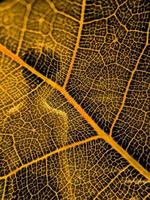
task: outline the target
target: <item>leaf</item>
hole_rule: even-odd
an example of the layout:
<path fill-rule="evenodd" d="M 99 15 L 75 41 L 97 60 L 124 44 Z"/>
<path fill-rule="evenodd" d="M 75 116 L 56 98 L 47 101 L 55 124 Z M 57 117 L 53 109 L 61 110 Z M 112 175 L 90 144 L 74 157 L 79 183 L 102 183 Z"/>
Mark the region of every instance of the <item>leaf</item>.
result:
<path fill-rule="evenodd" d="M 149 199 L 150 187 L 150 175 L 149 106 L 149 33 L 150 5 L 148 1 L 132 0 L 124 1 L 102 1 L 78 0 L 74 1 L 58 0 L 8 0 L 0 2 L 0 76 L 1 84 L 0 93 L 1 97 L 0 106 L 0 141 L 1 145 L 0 156 L 0 198 L 5 200 L 20 199 L 72 199 L 126 199 L 144 200 Z"/>

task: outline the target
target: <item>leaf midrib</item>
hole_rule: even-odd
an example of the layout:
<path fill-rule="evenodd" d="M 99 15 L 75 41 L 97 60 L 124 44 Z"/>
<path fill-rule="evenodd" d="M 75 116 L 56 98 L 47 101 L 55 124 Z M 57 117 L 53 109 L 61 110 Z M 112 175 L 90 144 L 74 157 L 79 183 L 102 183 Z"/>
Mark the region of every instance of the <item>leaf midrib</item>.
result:
<path fill-rule="evenodd" d="M 111 145 L 113 149 L 114 149 L 125 159 L 129 162 L 131 166 L 132 166 L 138 171 L 146 178 L 150 181 L 150 173 L 131 156 L 119 145 L 114 141 L 112 137 L 111 137 L 102 130 L 94 121 L 82 108 L 70 95 L 65 89 L 56 83 L 49 79 L 33 68 L 26 63 L 19 57 L 13 53 L 5 47 L 4 46 L 0 44 L 0 51 L 2 52 L 13 60 L 17 62 L 20 66 L 24 66 L 25 67 L 31 72 L 42 79 L 44 81 L 50 85 L 55 89 L 59 91 L 66 99 L 78 112 L 93 128 L 97 133 L 97 139 L 99 138 L 104 139 L 105 142 Z M 56 150 L 58 151 L 62 151 L 63 149 L 61 148 L 59 149 Z M 73 143 L 72 145 L 78 145 L 78 141 L 77 143 Z M 15 170 L 10 173 L 12 174 L 16 172 L 16 170 Z M 53 151 L 55 152 L 51 152 L 51 154 L 55 154 L 57 152 Z M 5 177 L 6 176 L 0 178 L 0 179 L 4 179 Z M 86 143 L 86 139 L 85 141 L 80 141 Z M 42 159 L 44 158 L 40 158 L 38 159 Z M 24 166 L 23 164 L 22 169 Z"/>

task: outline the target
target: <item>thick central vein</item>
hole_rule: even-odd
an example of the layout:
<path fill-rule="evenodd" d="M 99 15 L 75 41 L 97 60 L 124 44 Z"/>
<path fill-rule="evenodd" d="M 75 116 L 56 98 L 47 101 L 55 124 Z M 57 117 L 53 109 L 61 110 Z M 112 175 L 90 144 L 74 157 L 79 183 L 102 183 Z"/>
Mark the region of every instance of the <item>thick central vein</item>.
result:
<path fill-rule="evenodd" d="M 59 85 L 43 75 L 32 67 L 30 66 L 26 63 L 19 57 L 13 53 L 5 47 L 4 46 L 0 44 L 0 51 L 2 52 L 13 60 L 15 61 L 22 66 L 26 67 L 26 68 L 34 74 L 42 79 L 47 83 L 60 92 L 66 99 L 78 112 L 93 128 L 97 133 L 99 137 L 100 138 L 104 139 L 104 141 L 111 145 L 113 149 L 114 149 L 124 158 L 129 162 L 131 166 L 132 166 L 138 171 L 146 178 L 150 181 L 150 174 L 144 167 L 140 165 L 140 163 L 127 153 L 118 143 L 114 141 L 112 137 L 111 137 L 102 130 L 95 122 L 84 110 L 72 97 L 64 88 Z"/>

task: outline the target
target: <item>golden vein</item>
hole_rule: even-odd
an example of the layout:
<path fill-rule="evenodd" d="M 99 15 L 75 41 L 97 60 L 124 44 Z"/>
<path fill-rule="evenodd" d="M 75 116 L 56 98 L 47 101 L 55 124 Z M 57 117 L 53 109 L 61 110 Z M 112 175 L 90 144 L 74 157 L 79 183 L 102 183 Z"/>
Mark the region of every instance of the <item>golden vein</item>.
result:
<path fill-rule="evenodd" d="M 113 180 L 114 182 L 116 178 L 120 175 L 121 175 L 121 173 L 125 171 L 129 166 L 128 164 L 126 167 L 125 167 L 121 170 L 119 172 L 116 176 L 112 179 L 111 180 L 102 190 L 97 193 L 97 195 L 92 199 L 94 200 L 105 190 L 111 185 L 112 182 L 113 184 Z"/>
<path fill-rule="evenodd" d="M 73 55 L 71 61 L 68 71 L 67 76 L 66 74 L 66 78 L 64 84 L 63 88 L 64 87 L 65 88 L 69 80 L 73 66 L 76 56 L 78 48 L 79 48 L 79 46 L 81 35 L 82 30 L 84 21 L 84 17 L 86 2 L 86 0 L 83 0 L 82 5 L 81 15 L 80 24 L 78 32 L 77 39 L 74 51 L 73 50 Z"/>
<path fill-rule="evenodd" d="M 131 76 L 128 82 L 123 98 L 122 103 L 118 112 L 115 118 L 111 127 L 109 135 L 112 136 L 112 132 L 114 127 L 116 123 L 119 118 L 119 116 L 122 111 L 125 104 L 125 103 L 129 89 L 129 88 L 131 84 L 131 82 L 133 78 L 138 66 L 142 56 L 143 55 L 145 50 L 148 45 L 149 36 L 150 24 L 149 22 L 149 28 L 148 26 L 147 34 L 146 43 L 138 59 L 134 69 L 133 70 L 131 74 Z"/>
<path fill-rule="evenodd" d="M 21 33 L 18 46 L 17 51 L 16 55 L 17 54 L 18 55 L 21 48 L 22 42 L 23 42 L 24 34 L 26 30 L 27 26 L 28 18 L 31 11 L 31 5 L 29 4 L 28 3 L 26 9 L 28 10 L 26 11 L 23 23 L 23 27 Z"/>
<path fill-rule="evenodd" d="M 15 174 L 22 169 L 27 167 L 44 159 L 46 159 L 51 156 L 56 154 L 67 150 L 71 148 L 73 148 L 80 145 L 84 144 L 91 141 L 96 140 L 100 137 L 98 136 L 95 136 L 88 138 L 82 141 L 76 142 L 69 145 L 64 146 L 49 153 L 41 157 L 31 161 L 17 168 L 6 175 L 5 175 L 1 177 L 0 176 L 0 180 L 5 179 L 6 179 L 11 176 Z"/>
<path fill-rule="evenodd" d="M 142 166 L 141 166 L 139 162 L 138 162 L 123 149 L 118 143 L 114 141 L 112 137 L 105 133 L 95 122 L 83 109 L 70 95 L 65 89 L 56 83 L 46 77 L 39 72 L 37 71 L 26 63 L 19 57 L 13 53 L 5 47 L 4 46 L 0 44 L 0 51 L 1 51 L 11 58 L 11 59 L 15 61 L 22 66 L 26 67 L 29 70 L 34 74 L 42 79 L 50 85 L 55 89 L 59 91 L 66 99 L 78 112 L 91 126 L 96 131 L 100 138 L 104 139 L 105 141 L 106 142 L 111 145 L 113 149 L 114 149 L 124 158 L 138 171 L 146 178 L 150 181 L 150 173 Z"/>

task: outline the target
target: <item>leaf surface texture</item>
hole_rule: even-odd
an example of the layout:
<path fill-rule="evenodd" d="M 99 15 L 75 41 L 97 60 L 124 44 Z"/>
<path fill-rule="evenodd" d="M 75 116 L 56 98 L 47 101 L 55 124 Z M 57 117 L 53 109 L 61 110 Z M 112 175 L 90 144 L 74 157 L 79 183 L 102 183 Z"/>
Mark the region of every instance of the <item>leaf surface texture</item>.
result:
<path fill-rule="evenodd" d="M 150 5 L 149 1 L 131 0 L 112 0 L 108 1 L 98 0 L 5 0 L 0 2 L 0 79 L 1 83 L 0 94 L 0 198 L 4 200 L 45 200 L 49 199 L 80 200 L 85 199 L 116 200 L 120 199 L 127 200 L 148 200 L 150 191 L 150 128 L 149 124 L 150 118 L 149 112 L 150 104 L 150 84 L 149 67 L 150 58 L 149 33 Z"/>

